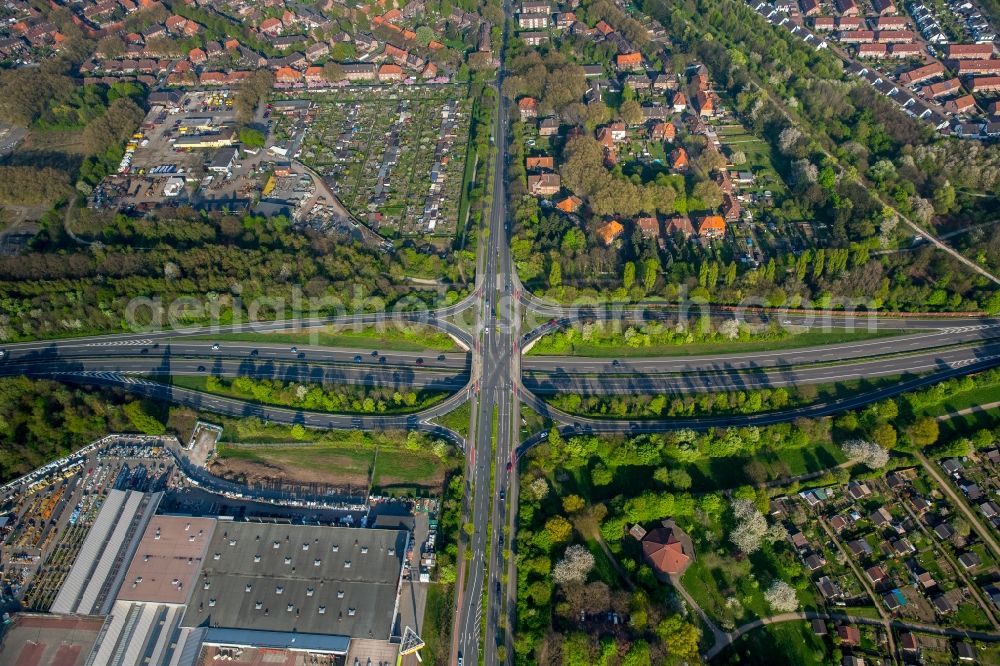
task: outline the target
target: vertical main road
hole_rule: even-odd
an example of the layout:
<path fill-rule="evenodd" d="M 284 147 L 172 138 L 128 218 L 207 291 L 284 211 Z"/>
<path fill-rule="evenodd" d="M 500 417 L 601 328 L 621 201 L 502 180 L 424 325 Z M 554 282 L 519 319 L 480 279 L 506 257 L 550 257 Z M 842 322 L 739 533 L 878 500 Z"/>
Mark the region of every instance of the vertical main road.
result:
<path fill-rule="evenodd" d="M 473 529 L 466 547 L 471 553 L 460 567 L 455 631 L 457 652 L 465 666 L 482 663 L 492 666 L 503 663 L 497 647 L 509 642 L 508 634 L 501 626 L 505 613 L 509 613 L 506 572 L 511 564 L 505 556 L 508 494 L 513 470 L 508 468 L 515 448 L 517 402 L 515 394 L 517 363 L 518 324 L 509 247 L 505 183 L 508 124 L 508 104 L 502 95 L 503 67 L 507 28 L 506 21 L 500 51 L 501 66 L 497 78 L 498 106 L 493 129 L 495 161 L 492 170 L 493 185 L 488 228 L 480 248 L 478 291 L 480 295 L 473 366 L 474 396 L 474 417 L 467 462 L 468 491 L 472 493 L 469 520 Z M 510 16 L 510 3 L 504 2 L 505 18 Z"/>

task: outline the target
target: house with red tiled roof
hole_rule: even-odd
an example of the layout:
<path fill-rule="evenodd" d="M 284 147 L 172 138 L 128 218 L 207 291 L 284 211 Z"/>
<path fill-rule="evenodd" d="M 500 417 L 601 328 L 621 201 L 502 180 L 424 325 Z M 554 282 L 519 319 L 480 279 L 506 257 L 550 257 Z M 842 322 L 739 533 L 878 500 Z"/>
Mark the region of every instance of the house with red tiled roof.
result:
<path fill-rule="evenodd" d="M 402 34 L 405 40 L 415 40 L 416 38 L 416 33 L 410 30 L 403 30 Z"/>
<path fill-rule="evenodd" d="M 437 66 L 432 62 L 427 62 L 422 71 L 421 72 L 421 77 L 426 78 L 433 78 L 437 76 L 438 72 Z"/>
<path fill-rule="evenodd" d="M 654 122 L 650 128 L 650 139 L 656 141 L 668 141 L 672 142 L 676 136 L 676 129 L 672 123 L 666 122 Z"/>
<path fill-rule="evenodd" d="M 538 102 L 535 98 L 529 97 L 524 97 L 517 102 L 521 120 L 524 121 L 536 118 L 538 113 Z"/>
<path fill-rule="evenodd" d="M 570 195 L 555 204 L 556 208 L 565 213 L 570 214 L 577 212 L 582 206 L 582 200 L 578 197 L 574 195 Z"/>
<path fill-rule="evenodd" d="M 188 54 L 189 60 L 194 64 L 199 64 L 203 63 L 207 61 L 207 54 L 201 48 L 197 48 L 197 47 L 190 50 Z"/>
<path fill-rule="evenodd" d="M 598 237 L 604 245 L 608 246 L 618 239 L 624 231 L 623 225 L 616 220 L 610 220 L 597 228 L 596 231 Z"/>
<path fill-rule="evenodd" d="M 394 64 L 384 64 L 379 67 L 378 74 L 379 81 L 403 81 L 404 75 L 402 68 Z"/>
<path fill-rule="evenodd" d="M 595 29 L 602 35 L 606 36 L 614 32 L 614 30 L 608 23 L 603 20 L 601 20 L 596 24 Z"/>
<path fill-rule="evenodd" d="M 710 93 L 703 91 L 699 91 L 697 94 L 696 102 L 698 110 L 700 116 L 705 117 L 716 115 L 715 105 L 713 97 Z"/>
<path fill-rule="evenodd" d="M 720 215 L 709 215 L 704 217 L 699 221 L 698 228 L 698 235 L 705 238 L 720 238 L 725 235 L 726 227 L 725 220 Z"/>
<path fill-rule="evenodd" d="M 282 67 L 275 72 L 275 80 L 277 84 L 292 84 L 297 83 L 301 80 L 302 74 L 298 71 L 290 67 Z"/>
<path fill-rule="evenodd" d="M 689 160 L 686 150 L 682 147 L 679 146 L 670 153 L 669 157 L 672 168 L 677 171 L 686 171 L 689 166 Z"/>
<path fill-rule="evenodd" d="M 678 233 L 682 234 L 686 240 L 694 233 L 694 228 L 688 216 L 676 215 L 666 219 L 664 225 L 667 236 L 673 236 Z"/>
<path fill-rule="evenodd" d="M 182 30 L 187 21 L 184 17 L 175 14 L 167 18 L 164 22 L 165 27 L 170 31 L 174 32 Z"/>
<path fill-rule="evenodd" d="M 732 222 L 738 220 L 741 215 L 741 208 L 737 199 L 731 193 L 724 193 L 721 207 L 721 211 L 725 220 Z"/>
<path fill-rule="evenodd" d="M 382 15 L 382 18 L 386 21 L 398 21 L 403 18 L 402 12 L 398 9 L 391 9 Z"/>
<path fill-rule="evenodd" d="M 642 63 L 642 54 L 638 52 L 634 52 L 630 53 L 617 55 L 616 64 L 618 71 L 626 71 L 635 69 L 641 67 Z"/>
<path fill-rule="evenodd" d="M 637 218 L 636 225 L 640 232 L 643 238 L 657 238 L 661 235 L 659 222 L 656 217 L 645 216 Z"/>
<path fill-rule="evenodd" d="M 227 81 L 227 75 L 222 72 L 203 72 L 199 77 L 199 85 L 224 85 Z"/>
<path fill-rule="evenodd" d="M 200 31 L 200 25 L 193 21 L 189 21 L 183 26 L 183 31 L 186 36 L 192 36 L 196 34 Z"/>
<path fill-rule="evenodd" d="M 943 106 L 946 111 L 955 114 L 960 114 L 968 112 L 975 109 L 975 100 L 972 95 L 965 95 L 955 99 L 946 101 Z"/>
<path fill-rule="evenodd" d="M 272 17 L 273 18 L 268 18 L 261 22 L 259 29 L 262 33 L 272 36 L 276 36 L 281 34 L 283 26 L 280 20 Z"/>
<path fill-rule="evenodd" d="M 679 90 L 674 93 L 672 100 L 672 104 L 673 108 L 676 113 L 681 113 L 685 111 L 687 107 L 687 99 L 685 94 Z"/>
<path fill-rule="evenodd" d="M 535 156 L 535 157 L 526 157 L 526 170 L 539 170 L 541 169 L 554 170 L 554 158 L 551 156 Z"/>
<path fill-rule="evenodd" d="M 693 545 L 690 538 L 671 520 L 664 520 L 663 526 L 655 528 L 646 533 L 640 541 L 643 559 L 661 579 L 670 576 L 678 576 L 683 573 L 692 560 L 694 554 Z"/>
<path fill-rule="evenodd" d="M 317 87 L 326 85 L 327 81 L 323 75 L 323 68 L 319 66 L 310 66 L 305 71 L 305 81 L 307 86 Z"/>
<path fill-rule="evenodd" d="M 236 39 L 232 38 L 228 38 L 224 43 L 224 48 L 229 51 L 237 50 L 240 46 L 240 42 Z"/>

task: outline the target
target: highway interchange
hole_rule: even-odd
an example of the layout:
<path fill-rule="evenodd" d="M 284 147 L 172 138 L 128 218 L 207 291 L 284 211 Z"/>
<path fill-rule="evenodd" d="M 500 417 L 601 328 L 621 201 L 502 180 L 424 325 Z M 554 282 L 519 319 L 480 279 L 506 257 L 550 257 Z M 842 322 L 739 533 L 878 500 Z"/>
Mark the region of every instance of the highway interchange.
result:
<path fill-rule="evenodd" d="M 774 313 L 782 326 L 836 329 L 863 326 L 896 334 L 834 345 L 747 354 L 708 354 L 654 358 L 592 358 L 523 355 L 526 348 L 555 328 L 599 320 L 621 320 L 624 325 L 689 317 L 686 309 L 662 304 L 570 307 L 545 301 L 529 293 L 518 280 L 509 249 L 505 181 L 508 108 L 502 101 L 495 116 L 492 197 L 487 233 L 479 233 L 478 268 L 473 294 L 448 307 L 387 314 L 370 313 L 99 336 L 4 345 L 0 376 L 24 375 L 121 388 L 140 395 L 229 416 L 252 416 L 274 422 L 324 429 L 419 430 L 451 440 L 463 450 L 467 460 L 464 522 L 473 524 L 472 534 L 461 541 L 451 663 L 494 665 L 502 663 L 500 645 L 511 660 L 513 623 L 517 582 L 511 548 L 517 504 L 516 457 L 548 435 L 544 431 L 520 440 L 522 402 L 557 424 L 563 433 L 633 433 L 768 423 L 836 413 L 942 380 L 1000 365 L 1000 322 L 984 317 L 955 318 L 818 315 L 811 313 Z M 900 381 L 832 401 L 763 414 L 652 420 L 596 419 L 567 414 L 549 406 L 540 396 L 564 390 L 590 394 L 722 391 L 860 380 L 901 376 Z M 169 385 L 168 376 L 207 376 L 281 379 L 287 381 L 446 391 L 452 394 L 419 413 L 401 415 L 356 415 L 313 412 L 270 406 Z M 424 324 L 448 332 L 460 350 L 450 352 L 339 348 L 269 342 L 265 334 L 340 326 L 391 325 L 395 322 Z M 471 405 L 468 439 L 434 421 L 468 401 Z M 707 312 L 718 319 L 735 315 L 725 308 L 694 308 L 692 318 Z M 771 314 L 754 309 L 740 317 L 765 322 Z M 235 333 L 260 333 L 253 341 L 225 339 Z M 504 83 L 502 66 L 496 88 Z"/>

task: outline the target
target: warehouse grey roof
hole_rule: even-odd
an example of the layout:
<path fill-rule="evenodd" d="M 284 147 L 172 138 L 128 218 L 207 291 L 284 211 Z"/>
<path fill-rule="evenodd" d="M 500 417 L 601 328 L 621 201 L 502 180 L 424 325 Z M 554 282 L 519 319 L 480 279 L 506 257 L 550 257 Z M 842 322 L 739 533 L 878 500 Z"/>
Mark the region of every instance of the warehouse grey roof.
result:
<path fill-rule="evenodd" d="M 183 620 L 184 625 L 337 635 L 365 638 L 388 639 L 392 628 L 403 559 L 409 536 L 406 531 L 297 525 L 249 523 L 218 524 L 207 550 L 203 569 L 194 583 L 194 591 Z"/>

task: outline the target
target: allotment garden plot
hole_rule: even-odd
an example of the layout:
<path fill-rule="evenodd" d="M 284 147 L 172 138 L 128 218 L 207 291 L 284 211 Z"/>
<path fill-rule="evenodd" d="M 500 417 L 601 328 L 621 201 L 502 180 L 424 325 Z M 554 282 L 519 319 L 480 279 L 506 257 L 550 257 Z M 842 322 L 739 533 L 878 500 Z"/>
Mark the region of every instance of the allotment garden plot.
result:
<path fill-rule="evenodd" d="M 310 97 L 316 104 L 313 117 L 302 141 L 299 159 L 322 175 L 351 213 L 388 236 L 454 235 L 469 135 L 469 100 L 464 87 L 446 86 L 442 87 L 414 87 L 391 94 L 383 89 L 354 88 Z"/>

